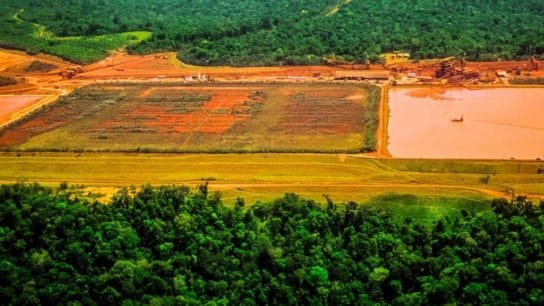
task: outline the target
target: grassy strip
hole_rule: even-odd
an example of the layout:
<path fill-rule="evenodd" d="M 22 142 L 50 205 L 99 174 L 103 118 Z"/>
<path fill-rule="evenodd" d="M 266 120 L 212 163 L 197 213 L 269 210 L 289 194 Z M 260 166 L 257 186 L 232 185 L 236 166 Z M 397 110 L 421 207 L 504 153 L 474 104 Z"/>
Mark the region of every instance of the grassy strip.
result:
<path fill-rule="evenodd" d="M 464 161 L 451 161 L 447 163 L 431 160 L 424 161 L 404 160 L 378 160 L 326 154 L 177 154 L 65 153 L 0 153 L 2 164 L 0 168 L 0 182 L 13 182 L 17 180 L 54 184 L 64 181 L 91 187 L 109 188 L 135 186 L 148 183 L 159 184 L 185 184 L 195 186 L 203 181 L 210 181 L 211 190 L 221 192 L 228 203 L 235 203 L 238 196 L 250 201 L 273 199 L 287 192 L 294 192 L 311 199 L 322 200 L 324 194 L 336 201 L 358 201 L 370 204 L 379 203 L 374 197 L 396 191 L 390 198 L 413 194 L 419 198 L 410 208 L 425 206 L 433 213 L 438 207 L 436 198 L 456 198 L 442 208 L 448 208 L 465 203 L 464 208 L 469 209 L 483 198 L 499 197 L 510 187 L 517 194 L 540 195 L 535 198 L 542 197 L 544 190 L 537 188 L 544 183 L 544 175 L 538 173 L 543 164 L 534 162 L 504 161 L 500 162 Z M 480 178 L 487 177 L 489 173 L 494 173 L 486 183 Z M 414 202 L 409 198 L 404 200 L 409 204 Z"/>
<path fill-rule="evenodd" d="M 468 197 L 470 198 L 463 197 L 425 196 L 391 192 L 373 197 L 364 204 L 371 207 L 389 212 L 398 222 L 402 222 L 405 218 L 409 218 L 416 223 L 431 227 L 435 221 L 441 217 L 446 216 L 454 217 L 459 216 L 462 210 L 480 212 L 489 210 L 488 200 L 484 198 Z"/>
<path fill-rule="evenodd" d="M 291 149 L 167 149 L 148 147 L 137 147 L 137 148 L 125 150 L 126 149 L 100 149 L 78 148 L 23 148 L 1 148 L 0 152 L 26 152 L 30 153 L 47 152 L 87 153 L 155 153 L 200 154 L 248 154 L 271 153 L 277 154 L 284 153 L 300 153 L 335 154 L 357 154 L 361 151 L 357 149 L 329 149 L 299 149 L 295 148 Z"/>
<path fill-rule="evenodd" d="M 362 152 L 372 152 L 376 151 L 377 147 L 377 132 L 379 124 L 379 113 L 381 94 L 380 88 L 376 86 L 364 86 L 368 90 L 367 109 L 364 113 L 363 119 L 365 126 L 365 132 L 363 142 L 363 146 L 361 149 Z"/>
<path fill-rule="evenodd" d="M 516 85 L 544 85 L 544 78 L 540 77 L 536 77 L 538 78 L 517 78 L 510 80 L 510 83 Z"/>

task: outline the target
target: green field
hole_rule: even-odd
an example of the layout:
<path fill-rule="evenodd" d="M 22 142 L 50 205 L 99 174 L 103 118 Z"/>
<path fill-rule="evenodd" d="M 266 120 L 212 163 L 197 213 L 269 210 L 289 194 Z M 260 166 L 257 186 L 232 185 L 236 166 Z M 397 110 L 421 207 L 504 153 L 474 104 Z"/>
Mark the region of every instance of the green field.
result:
<path fill-rule="evenodd" d="M 379 98 L 379 90 L 375 87 L 363 85 L 309 84 L 217 84 L 206 85 L 160 84 L 112 84 L 87 86 L 34 113 L 8 128 L 0 132 L 0 148 L 7 150 L 40 151 L 106 151 L 139 152 L 194 152 L 198 153 L 237 152 L 352 152 L 371 151 L 375 148 Z"/>
<path fill-rule="evenodd" d="M 226 203 L 234 203 L 237 197 L 245 198 L 247 203 L 277 198 L 286 192 L 293 192 L 308 198 L 323 201 L 325 195 L 338 202 L 355 201 L 397 210 L 401 207 L 406 212 L 418 218 L 431 219 L 444 212 L 460 208 L 469 209 L 486 199 L 508 196 L 510 192 L 539 199 L 544 197 L 544 174 L 539 174 L 544 167 L 544 163 L 509 161 L 446 161 L 424 160 L 379 160 L 350 155 L 316 154 L 132 154 L 110 153 L 1 153 L 0 181 L 9 182 L 20 180 L 44 183 L 57 186 L 61 182 L 65 181 L 71 184 L 88 186 L 88 191 L 105 194 L 104 200 L 113 194 L 118 188 L 143 185 L 149 183 L 156 185 L 187 185 L 194 188 L 206 181 L 210 183 L 210 190 L 221 192 Z M 417 196 L 415 200 L 405 195 Z"/>

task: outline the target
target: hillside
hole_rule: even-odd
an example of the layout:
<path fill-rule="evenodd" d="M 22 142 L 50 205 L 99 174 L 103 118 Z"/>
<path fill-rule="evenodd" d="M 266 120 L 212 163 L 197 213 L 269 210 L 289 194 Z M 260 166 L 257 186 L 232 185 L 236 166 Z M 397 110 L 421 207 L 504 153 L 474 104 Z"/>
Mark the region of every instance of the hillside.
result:
<path fill-rule="evenodd" d="M 325 55 L 334 55 L 353 60 L 377 60 L 380 53 L 395 50 L 408 50 L 416 58 L 443 57 L 449 55 L 463 55 L 472 60 L 487 60 L 521 58 L 535 54 L 544 56 L 544 43 L 540 38 L 544 36 L 544 3 L 538 0 L 518 1 L 511 0 L 489 1 L 380 0 L 376 1 L 320 0 L 281 0 L 275 1 L 243 0 L 239 1 L 213 0 L 180 1 L 174 0 L 152 0 L 148 1 L 116 0 L 111 1 L 1 0 L 6 8 L 1 15 L 0 45 L 28 50 L 33 52 L 44 51 L 80 62 L 90 62 L 105 56 L 109 50 L 127 46 L 130 51 L 138 53 L 171 50 L 179 51 L 179 57 L 189 63 L 207 65 L 259 65 L 316 63 Z M 112 34 L 146 30 L 153 33 L 150 38 L 141 35 L 117 36 Z M 52 35 L 36 35 L 37 31 L 49 31 Z M 84 49 L 93 52 L 92 56 L 85 54 Z M 78 49 L 81 44 L 86 48 Z"/>

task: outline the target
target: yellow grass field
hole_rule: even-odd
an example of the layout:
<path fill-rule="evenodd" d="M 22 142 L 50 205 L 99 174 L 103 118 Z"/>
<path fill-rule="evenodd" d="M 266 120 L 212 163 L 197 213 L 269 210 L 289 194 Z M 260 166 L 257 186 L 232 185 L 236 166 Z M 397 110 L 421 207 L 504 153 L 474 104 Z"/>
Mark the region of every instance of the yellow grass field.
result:
<path fill-rule="evenodd" d="M 211 191 L 220 191 L 227 203 L 232 203 L 238 197 L 245 198 L 247 203 L 275 198 L 287 192 L 294 192 L 306 197 L 322 201 L 325 193 L 338 202 L 351 200 L 363 202 L 377 196 L 393 192 L 428 197 L 451 197 L 472 199 L 495 198 L 508 195 L 507 190 L 512 190 L 517 194 L 525 194 L 534 199 L 544 199 L 544 174 L 538 174 L 544 170 L 544 163 L 512 161 L 461 161 L 370 159 L 359 155 L 317 154 L 133 154 L 111 153 L 1 153 L 0 181 L 6 183 L 18 181 L 37 182 L 55 186 L 64 181 L 87 186 L 89 191 L 104 193 L 109 196 L 119 188 L 153 183 L 153 185 L 187 185 L 194 188 L 205 181 L 209 181 Z"/>

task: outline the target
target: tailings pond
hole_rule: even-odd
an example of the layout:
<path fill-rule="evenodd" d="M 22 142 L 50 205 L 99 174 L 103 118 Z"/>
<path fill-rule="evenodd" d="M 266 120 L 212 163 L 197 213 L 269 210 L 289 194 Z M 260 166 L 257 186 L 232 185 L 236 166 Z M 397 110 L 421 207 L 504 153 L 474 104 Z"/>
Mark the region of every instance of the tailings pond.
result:
<path fill-rule="evenodd" d="M 475 89 L 430 87 L 428 88 L 392 88 L 389 93 L 389 103 L 390 115 L 388 129 L 388 149 L 392 156 L 398 158 L 421 158 L 484 159 L 525 159 L 529 160 L 544 159 L 544 88 L 511 88 Z"/>

